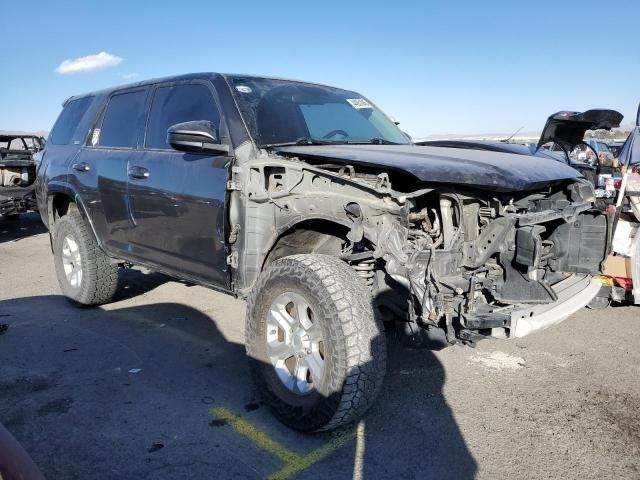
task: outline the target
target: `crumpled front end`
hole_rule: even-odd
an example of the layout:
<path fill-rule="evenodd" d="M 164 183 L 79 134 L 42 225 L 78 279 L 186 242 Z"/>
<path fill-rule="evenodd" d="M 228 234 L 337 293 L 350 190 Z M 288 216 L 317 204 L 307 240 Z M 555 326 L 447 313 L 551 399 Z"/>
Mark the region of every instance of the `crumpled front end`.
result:
<path fill-rule="evenodd" d="M 397 308 L 392 299 L 396 298 L 400 285 L 411 293 L 407 321 L 422 328 L 443 330 L 450 344 L 458 340 L 471 342 L 489 334 L 519 337 L 557 323 L 584 306 L 597 294 L 599 287 L 592 279 L 592 275 L 599 274 L 608 249 L 610 235 L 609 216 L 593 207 L 593 189 L 585 180 L 557 183 L 537 191 L 494 194 L 451 189 L 435 189 L 407 199 L 405 225 L 380 236 L 384 240 L 384 271 L 394 280 L 387 283 L 388 291 L 378 294 L 379 307 Z"/>

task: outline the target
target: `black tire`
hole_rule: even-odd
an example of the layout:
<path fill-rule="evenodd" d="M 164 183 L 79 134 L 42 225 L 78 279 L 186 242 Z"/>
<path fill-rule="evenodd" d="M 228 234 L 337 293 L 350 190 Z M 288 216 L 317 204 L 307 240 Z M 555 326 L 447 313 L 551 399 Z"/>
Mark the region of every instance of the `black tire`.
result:
<path fill-rule="evenodd" d="M 113 297 L 117 289 L 118 281 L 118 266 L 111 261 L 99 247 L 94 236 L 78 212 L 73 211 L 58 220 L 54 225 L 53 232 L 53 239 L 54 261 L 57 278 L 64 295 L 81 305 L 92 306 L 108 303 Z M 82 268 L 82 276 L 77 285 L 72 285 L 65 272 L 62 252 L 65 238 L 71 238 L 77 245 Z"/>
<path fill-rule="evenodd" d="M 252 375 L 258 391 L 275 416 L 286 425 L 298 431 L 309 432 L 335 429 L 359 418 L 373 402 L 383 383 L 386 367 L 386 342 L 382 322 L 374 316 L 370 289 L 351 267 L 336 257 L 305 254 L 286 257 L 275 261 L 258 279 L 248 300 L 245 334 L 247 354 L 249 358 Z M 279 378 L 267 352 L 267 317 L 273 301 L 287 291 L 304 297 L 313 312 L 314 322 L 318 319 L 324 342 L 324 368 L 321 381 L 314 383 L 311 392 L 304 395 L 290 391 Z"/>

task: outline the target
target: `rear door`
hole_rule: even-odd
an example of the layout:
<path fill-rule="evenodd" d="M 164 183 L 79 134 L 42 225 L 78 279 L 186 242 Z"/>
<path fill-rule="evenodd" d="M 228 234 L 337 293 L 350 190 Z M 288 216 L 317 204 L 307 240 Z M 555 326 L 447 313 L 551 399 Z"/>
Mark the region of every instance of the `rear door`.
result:
<path fill-rule="evenodd" d="M 142 153 L 138 146 L 144 130 L 145 108 L 149 87 L 114 91 L 106 100 L 104 107 L 88 136 L 87 141 L 72 164 L 70 170 L 76 188 L 91 219 L 95 230 L 103 246 L 110 254 L 127 256 L 129 231 L 133 225 L 127 194 L 127 164 L 135 161 Z"/>
<path fill-rule="evenodd" d="M 225 289 L 229 288 L 229 275 L 226 263 L 225 234 L 225 196 L 229 156 L 176 152 L 166 142 L 169 126 L 186 121 L 205 120 L 213 122 L 218 128 L 218 138 L 229 137 L 221 132 L 224 124 L 211 81 L 197 81 L 157 84 L 152 92 L 142 155 L 128 163 L 128 192 L 133 224 L 129 241 L 132 254 L 144 262 L 185 278 L 191 278 Z"/>
<path fill-rule="evenodd" d="M 93 96 L 86 96 L 66 101 L 64 106 L 49 135 L 47 147 L 40 156 L 40 163 L 36 183 L 36 191 L 39 204 L 39 210 L 42 214 L 48 210 L 47 197 L 49 189 L 64 188 L 68 186 L 70 180 L 69 167 L 74 161 L 87 136 L 88 131 L 97 113 L 100 101 Z M 46 216 L 42 219 L 47 222 Z"/>

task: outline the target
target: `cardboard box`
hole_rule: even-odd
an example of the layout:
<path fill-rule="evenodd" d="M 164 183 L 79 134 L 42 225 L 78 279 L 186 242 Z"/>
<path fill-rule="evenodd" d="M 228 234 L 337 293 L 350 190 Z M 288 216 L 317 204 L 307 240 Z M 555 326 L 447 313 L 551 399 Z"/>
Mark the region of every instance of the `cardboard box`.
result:
<path fill-rule="evenodd" d="M 631 257 L 609 255 L 605 262 L 604 266 L 604 270 L 603 274 L 607 276 L 613 277 L 626 278 L 631 278 L 632 275 L 631 270 Z"/>

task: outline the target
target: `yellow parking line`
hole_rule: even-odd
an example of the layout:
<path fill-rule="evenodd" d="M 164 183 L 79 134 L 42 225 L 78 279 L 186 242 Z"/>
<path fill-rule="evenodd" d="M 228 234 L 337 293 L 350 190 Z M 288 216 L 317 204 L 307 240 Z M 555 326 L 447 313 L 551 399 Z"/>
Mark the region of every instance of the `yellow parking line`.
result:
<path fill-rule="evenodd" d="M 298 460 L 299 456 L 273 439 L 264 432 L 259 430 L 249 422 L 241 418 L 226 408 L 211 408 L 211 413 L 218 418 L 226 421 L 239 433 L 249 438 L 260 447 L 270 453 L 280 458 L 285 462 L 292 462 Z"/>
<path fill-rule="evenodd" d="M 228 409 L 220 407 L 210 409 L 210 413 L 219 419 L 226 421 L 239 433 L 250 439 L 258 446 L 269 453 L 281 459 L 285 463 L 281 469 L 268 476 L 268 480 L 285 480 L 317 463 L 330 455 L 343 446 L 357 435 L 356 431 L 336 435 L 324 445 L 304 456 L 298 454 L 284 446 L 246 420 L 241 418 Z"/>
<path fill-rule="evenodd" d="M 355 436 L 354 432 L 350 432 L 333 438 L 326 444 L 303 457 L 299 457 L 294 461 L 285 463 L 282 469 L 268 476 L 268 480 L 285 480 L 302 471 L 310 467 L 316 463 L 326 458 L 344 445 Z"/>

